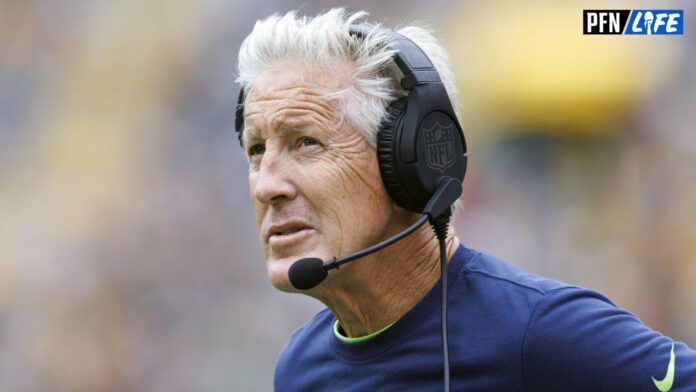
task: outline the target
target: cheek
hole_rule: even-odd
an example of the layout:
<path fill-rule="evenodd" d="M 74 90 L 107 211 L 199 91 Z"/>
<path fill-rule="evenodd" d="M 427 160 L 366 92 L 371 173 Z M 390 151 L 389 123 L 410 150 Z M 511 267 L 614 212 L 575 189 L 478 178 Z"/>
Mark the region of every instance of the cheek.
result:
<path fill-rule="evenodd" d="M 260 244 L 263 251 L 266 256 L 268 256 L 268 252 L 267 245 L 263 239 L 262 232 L 261 234 L 263 220 L 265 215 L 267 211 L 267 206 L 257 200 L 254 196 L 253 191 L 255 188 L 256 182 L 255 177 L 253 174 L 249 176 L 248 187 L 249 185 L 249 195 L 254 211 L 255 219 L 257 226 L 257 232 Z"/>
<path fill-rule="evenodd" d="M 257 227 L 260 229 L 263 218 L 263 204 L 258 201 L 254 195 L 254 190 L 256 186 L 256 174 L 250 174 L 248 182 L 249 196 L 251 202 L 254 210 Z"/>
<path fill-rule="evenodd" d="M 365 153 L 355 157 L 331 160 L 324 163 L 315 176 L 323 191 L 315 199 L 317 203 L 316 207 L 325 222 L 325 232 L 335 246 L 339 246 L 342 253 L 354 251 L 360 248 L 368 246 L 378 240 L 386 230 L 392 213 L 391 201 L 382 182 L 376 156 Z"/>

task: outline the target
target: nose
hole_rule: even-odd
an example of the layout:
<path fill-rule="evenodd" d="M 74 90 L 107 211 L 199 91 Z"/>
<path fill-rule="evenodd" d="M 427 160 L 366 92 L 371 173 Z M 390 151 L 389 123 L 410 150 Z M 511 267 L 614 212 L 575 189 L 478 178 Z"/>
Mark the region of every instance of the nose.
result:
<path fill-rule="evenodd" d="M 253 195 L 259 202 L 270 205 L 279 203 L 285 201 L 293 200 L 297 194 L 297 190 L 295 186 L 291 181 L 293 172 L 289 167 L 289 165 L 282 162 L 282 158 L 267 153 L 263 158 L 258 171 L 252 181 L 252 191 Z"/>

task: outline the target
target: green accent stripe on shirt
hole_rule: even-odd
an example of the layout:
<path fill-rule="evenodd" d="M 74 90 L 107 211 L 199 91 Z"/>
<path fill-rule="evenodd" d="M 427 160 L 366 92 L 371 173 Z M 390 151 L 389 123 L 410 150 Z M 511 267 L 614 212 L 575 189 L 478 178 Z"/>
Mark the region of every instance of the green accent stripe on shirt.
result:
<path fill-rule="evenodd" d="M 395 323 L 392 323 L 370 334 L 363 336 L 353 338 L 344 336 L 339 332 L 339 321 L 335 320 L 333 328 L 334 333 L 336 337 L 345 343 L 357 343 L 365 341 L 370 339 L 376 336 L 391 327 Z"/>

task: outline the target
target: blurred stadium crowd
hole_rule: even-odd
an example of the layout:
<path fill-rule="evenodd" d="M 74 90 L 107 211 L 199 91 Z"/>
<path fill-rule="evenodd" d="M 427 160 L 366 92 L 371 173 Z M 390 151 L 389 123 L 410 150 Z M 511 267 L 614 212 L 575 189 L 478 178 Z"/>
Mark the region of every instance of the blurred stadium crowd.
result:
<path fill-rule="evenodd" d="M 582 8 L 657 8 L 650 2 L 457 1 L 322 2 L 205 0 L 198 2 L 0 0 L 0 391 L 172 391 L 271 390 L 274 360 L 291 332 L 322 307 L 312 299 L 278 293 L 266 281 L 246 184 L 247 166 L 233 131 L 236 51 L 256 19 L 295 8 L 308 15 L 338 5 L 371 11 L 372 19 L 392 26 L 411 19 L 431 25 L 450 51 L 458 81 L 470 154 L 470 169 L 465 184 L 465 208 L 454 223 L 464 244 L 493 254 L 533 272 L 599 290 L 661 332 L 696 347 L 696 42 L 691 33 L 696 7 L 690 2 L 660 2 L 659 7 L 685 9 L 686 34 L 660 37 L 582 36 Z"/>

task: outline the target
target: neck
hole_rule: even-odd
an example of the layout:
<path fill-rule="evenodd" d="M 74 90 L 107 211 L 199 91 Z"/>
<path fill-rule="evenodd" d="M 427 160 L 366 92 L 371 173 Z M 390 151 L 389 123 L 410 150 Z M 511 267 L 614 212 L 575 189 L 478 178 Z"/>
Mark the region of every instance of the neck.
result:
<path fill-rule="evenodd" d="M 348 337 L 357 337 L 369 334 L 391 324 L 403 316 L 421 300 L 440 279 L 440 263 L 439 244 L 429 225 L 426 224 L 405 239 L 359 261 L 342 266 L 340 272 L 333 272 L 335 276 L 328 279 L 313 292 L 308 294 L 322 301 L 336 317 Z M 451 227 L 446 242 L 448 263 L 460 243 Z"/>

